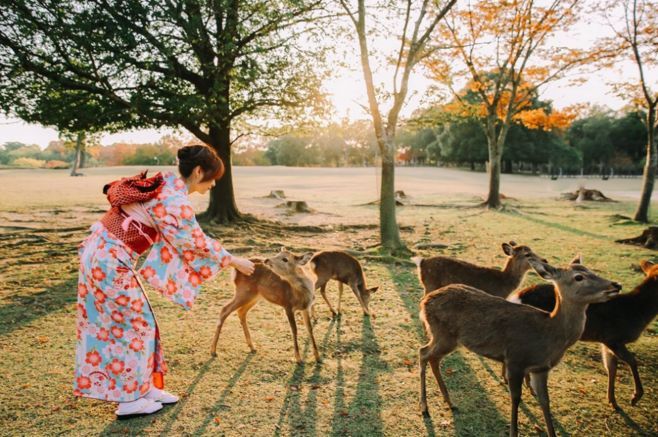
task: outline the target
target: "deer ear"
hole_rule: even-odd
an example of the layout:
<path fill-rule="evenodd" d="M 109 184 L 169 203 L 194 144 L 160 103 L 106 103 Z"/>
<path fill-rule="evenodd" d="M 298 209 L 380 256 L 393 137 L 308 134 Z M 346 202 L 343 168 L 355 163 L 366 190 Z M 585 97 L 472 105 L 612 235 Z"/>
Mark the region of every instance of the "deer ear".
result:
<path fill-rule="evenodd" d="M 511 240 L 510 239 L 509 244 L 512 246 L 517 246 L 517 243 L 515 241 Z"/>
<path fill-rule="evenodd" d="M 577 254 L 570 263 L 571 264 L 575 264 L 582 265 L 583 263 L 582 259 L 582 255 L 581 254 Z"/>
<path fill-rule="evenodd" d="M 297 258 L 297 264 L 300 265 L 304 265 L 310 261 L 313 257 L 313 252 L 308 252 Z"/>
<path fill-rule="evenodd" d="M 555 268 L 546 263 L 541 262 L 532 258 L 527 258 L 528 262 L 538 275 L 547 280 L 551 280 L 555 278 L 557 272 Z"/>
<path fill-rule="evenodd" d="M 641 269 L 642 269 L 644 273 L 648 275 L 651 268 L 655 265 L 653 262 L 646 260 L 642 260 L 639 262 Z"/>
<path fill-rule="evenodd" d="M 512 256 L 514 252 L 513 249 L 512 245 L 511 245 L 507 243 L 503 243 L 502 246 L 502 248 L 505 254 L 509 256 Z"/>
<path fill-rule="evenodd" d="M 280 252 L 283 252 L 287 250 L 285 246 L 283 246 L 280 248 Z"/>
<path fill-rule="evenodd" d="M 367 290 L 371 293 L 376 292 L 379 288 L 379 286 L 375 286 L 377 287 L 373 287 Z"/>

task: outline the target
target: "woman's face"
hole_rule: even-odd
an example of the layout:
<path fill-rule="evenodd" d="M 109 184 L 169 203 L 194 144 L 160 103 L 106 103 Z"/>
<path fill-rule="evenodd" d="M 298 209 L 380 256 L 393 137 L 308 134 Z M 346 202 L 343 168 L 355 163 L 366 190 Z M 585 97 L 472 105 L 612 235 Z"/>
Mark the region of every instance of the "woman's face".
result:
<path fill-rule="evenodd" d="M 208 181 L 202 181 L 204 175 L 201 166 L 198 166 L 193 169 L 191 176 L 186 180 L 189 194 L 194 193 L 204 194 L 208 192 L 211 188 L 215 186 L 216 181 L 212 179 Z"/>

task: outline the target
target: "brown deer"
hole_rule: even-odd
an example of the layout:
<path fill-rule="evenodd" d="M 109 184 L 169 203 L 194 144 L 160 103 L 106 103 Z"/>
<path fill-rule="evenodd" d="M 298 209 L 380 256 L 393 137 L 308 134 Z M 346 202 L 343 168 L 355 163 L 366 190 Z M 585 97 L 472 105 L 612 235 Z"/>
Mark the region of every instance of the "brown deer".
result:
<path fill-rule="evenodd" d="M 602 359 L 608 376 L 607 399 L 611 406 L 618 410 L 615 394 L 615 378 L 619 358 L 630 366 L 634 380 L 634 393 L 630 405 L 636 405 L 644 393 L 635 356 L 627 349 L 626 344 L 635 342 L 647 326 L 658 315 L 658 266 L 648 261 L 641 261 L 640 265 L 646 276 L 643 281 L 630 292 L 619 295 L 607 302 L 590 305 L 587 310 L 587 318 L 584 330 L 580 337 L 581 341 L 601 343 Z M 533 306 L 551 312 L 555 306 L 555 291 L 552 284 L 540 284 L 520 290 L 507 297 L 509 301 Z"/>
<path fill-rule="evenodd" d="M 221 329 L 226 318 L 233 312 L 237 310 L 247 343 L 253 353 L 255 350 L 250 335 L 246 319 L 248 311 L 256 304 L 261 297 L 272 303 L 284 308 L 291 328 L 294 344 L 295 358 L 298 363 L 302 362 L 299 350 L 295 317 L 295 311 L 301 311 L 311 340 L 315 358 L 319 363 L 320 359 L 309 315 L 309 311 L 314 298 L 314 288 L 315 276 L 308 266 L 308 261 L 312 258 L 313 254 L 309 252 L 300 257 L 282 248 L 280 253 L 264 260 L 258 259 L 251 259 L 255 264 L 255 272 L 249 277 L 235 270 L 233 280 L 235 287 L 235 293 L 233 299 L 222 308 L 211 348 L 211 355 L 216 357 L 216 349 Z"/>
<path fill-rule="evenodd" d="M 370 315 L 369 307 L 370 295 L 378 289 L 378 287 L 367 288 L 365 278 L 362 267 L 358 260 L 352 256 L 342 251 L 323 251 L 314 255 L 311 261 L 311 267 L 318 278 L 314 287 L 320 290 L 322 296 L 329 307 L 333 317 L 341 313 L 341 304 L 343 292 L 343 284 L 347 284 L 352 290 L 360 304 L 363 310 L 364 315 Z M 337 313 L 333 308 L 326 295 L 326 285 L 332 279 L 338 281 L 339 292 Z"/>
<path fill-rule="evenodd" d="M 503 251 L 508 257 L 502 270 L 480 266 L 454 258 L 439 256 L 428 258 L 416 257 L 411 259 L 418 265 L 418 274 L 426 294 L 432 291 L 450 284 L 465 284 L 486 292 L 494 296 L 505 297 L 520 285 L 530 267 L 529 260 L 548 262 L 536 254 L 527 246 L 518 246 L 514 241 L 502 244 Z"/>
<path fill-rule="evenodd" d="M 420 407 L 423 414 L 428 415 L 425 378 L 427 363 L 429 362 L 445 401 L 452 408 L 448 392 L 440 371 L 440 360 L 461 344 L 474 353 L 505 363 L 512 406 L 510 436 L 518 435 L 518 410 L 524 376 L 529 373 L 532 385 L 541 406 L 549 435 L 555 436 L 550 410 L 547 382 L 549 372 L 561 359 L 566 349 L 578 340 L 584 328 L 586 307 L 591 303 L 606 301 L 621 291 L 620 285 L 596 275 L 583 266 L 577 257 L 567 268 L 556 268 L 529 257 L 529 263 L 539 275 L 555 284 L 559 298 L 555 309 L 550 313 L 525 305 L 517 305 L 464 284 L 453 284 L 427 294 L 420 303 L 420 314 L 430 341 L 419 349 L 420 381 Z"/>

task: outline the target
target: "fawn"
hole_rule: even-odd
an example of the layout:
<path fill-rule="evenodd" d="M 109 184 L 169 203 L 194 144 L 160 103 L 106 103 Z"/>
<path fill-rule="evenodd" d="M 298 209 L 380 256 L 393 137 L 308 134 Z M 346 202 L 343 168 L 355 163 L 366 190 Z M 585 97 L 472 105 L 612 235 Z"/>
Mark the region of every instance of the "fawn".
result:
<path fill-rule="evenodd" d="M 517 305 L 464 284 L 453 284 L 427 294 L 420 303 L 420 314 L 430 341 L 419 349 L 420 383 L 420 407 L 423 414 L 428 415 L 425 378 L 427 363 L 429 362 L 445 401 L 452 408 L 447 388 L 441 376 L 440 361 L 460 344 L 475 353 L 505 363 L 512 407 L 511 416 L 510 436 L 518 436 L 518 408 L 521 397 L 523 377 L 529 373 L 532 385 L 541 406 L 549 436 L 555 436 L 550 410 L 547 384 L 548 374 L 551 368 L 558 364 L 567 348 L 577 341 L 584 329 L 586 309 L 589 303 L 603 302 L 618 294 L 621 288 L 619 284 L 597 276 L 582 265 L 578 256 L 567 268 L 557 268 L 528 257 L 529 264 L 539 275 L 555 284 L 559 298 L 554 310 L 550 313 L 525 305 Z"/>
<path fill-rule="evenodd" d="M 309 310 L 313 302 L 315 275 L 308 267 L 308 263 L 313 254 L 309 252 L 301 256 L 296 255 L 283 248 L 276 256 L 265 259 L 251 259 L 255 264 L 255 272 L 250 276 L 246 276 L 235 269 L 233 279 L 235 286 L 235 293 L 233 299 L 222 308 L 211 348 L 211 355 L 216 357 L 216 349 L 221 329 L 225 320 L 232 312 L 237 310 L 247 343 L 252 352 L 256 352 L 251 340 L 246 317 L 248 312 L 258 301 L 262 297 L 268 301 L 284 308 L 290 325 L 293 337 L 295 357 L 298 363 L 302 362 L 299 350 L 295 317 L 295 311 L 301 311 L 311 340 L 315 358 L 319 363 L 320 359 L 309 315 Z"/>
<path fill-rule="evenodd" d="M 365 279 L 362 267 L 357 259 L 347 253 L 340 251 L 323 251 L 314 255 L 311 261 L 311 267 L 318 278 L 314 287 L 320 290 L 322 296 L 329 307 L 333 317 L 341 313 L 341 304 L 343 292 L 343 284 L 349 285 L 360 304 L 363 310 L 364 315 L 370 315 L 369 306 L 370 297 L 371 293 L 375 292 L 379 287 L 367 288 Z M 333 308 L 325 293 L 327 282 L 333 279 L 338 281 L 339 292 L 337 313 Z"/>
<path fill-rule="evenodd" d="M 581 341 L 601 343 L 602 360 L 608 376 L 607 399 L 611 406 L 618 410 L 615 394 L 615 377 L 619 358 L 630 366 L 634 381 L 634 393 L 630 405 L 636 405 L 644 393 L 635 356 L 627 349 L 626 344 L 635 342 L 646 327 L 658 313 L 658 267 L 653 263 L 642 260 L 640 266 L 646 275 L 643 281 L 630 292 L 615 297 L 608 302 L 589 305 L 587 312 L 587 318 L 584 330 L 580 337 Z M 519 290 L 508 297 L 509 301 L 533 306 L 551 312 L 555 305 L 555 290 L 551 284 L 542 284 Z"/>
<path fill-rule="evenodd" d="M 418 273 L 426 294 L 432 291 L 450 284 L 465 284 L 486 292 L 494 296 L 505 297 L 520 285 L 530 267 L 529 260 L 539 261 L 547 263 L 545 259 L 538 256 L 527 246 L 518 246 L 514 241 L 502 244 L 503 251 L 508 257 L 502 270 L 480 266 L 454 258 L 439 256 L 428 258 L 416 257 L 411 259 L 418 265 Z"/>

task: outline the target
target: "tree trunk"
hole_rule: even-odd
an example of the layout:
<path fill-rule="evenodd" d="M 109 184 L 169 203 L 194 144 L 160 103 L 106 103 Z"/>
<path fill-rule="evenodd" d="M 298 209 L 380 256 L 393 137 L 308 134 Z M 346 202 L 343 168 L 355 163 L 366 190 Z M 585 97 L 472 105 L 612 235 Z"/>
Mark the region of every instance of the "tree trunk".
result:
<path fill-rule="evenodd" d="M 646 162 L 644 167 L 643 178 L 642 192 L 639 204 L 634 216 L 634 220 L 646 223 L 648 219 L 649 208 L 656 174 L 656 168 L 658 164 L 658 156 L 655 136 L 656 132 L 656 106 L 649 108 L 647 116 L 647 139 Z"/>
<path fill-rule="evenodd" d="M 210 192 L 209 206 L 206 212 L 202 215 L 201 219 L 223 224 L 231 223 L 241 218 L 241 215 L 237 207 L 234 194 L 232 170 L 230 147 L 230 123 L 220 129 L 214 128 L 210 128 L 211 145 L 223 161 L 225 168 L 225 172 L 222 178 L 217 181 L 215 186 Z"/>
<path fill-rule="evenodd" d="M 391 138 L 388 138 L 383 148 L 382 161 L 381 186 L 380 199 L 380 237 L 382 246 L 392 251 L 395 251 L 403 247 L 400 237 L 396 216 L 395 185 L 395 147 Z"/>
<path fill-rule="evenodd" d="M 80 175 L 77 170 L 82 167 L 81 162 L 82 164 L 82 158 L 84 139 L 84 132 L 78 132 L 76 140 L 76 145 L 75 154 L 71 171 L 70 176 L 78 176 Z"/>
<path fill-rule="evenodd" d="M 87 155 L 86 150 L 86 141 L 83 141 L 81 145 L 80 156 L 79 164 L 78 169 L 82 169 L 86 168 L 86 159 Z"/>
<path fill-rule="evenodd" d="M 489 193 L 484 205 L 491 209 L 496 209 L 501 207 L 500 194 L 500 180 L 502 151 L 498 144 L 494 129 L 487 129 L 487 137 L 489 157 L 489 164 L 488 168 L 489 180 Z"/>

